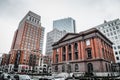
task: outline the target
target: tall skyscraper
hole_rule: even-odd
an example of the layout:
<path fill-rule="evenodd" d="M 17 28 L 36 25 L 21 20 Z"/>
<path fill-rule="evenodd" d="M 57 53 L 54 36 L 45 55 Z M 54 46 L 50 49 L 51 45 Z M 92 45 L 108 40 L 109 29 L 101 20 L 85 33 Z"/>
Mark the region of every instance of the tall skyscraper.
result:
<path fill-rule="evenodd" d="M 55 41 L 56 42 L 61 38 L 67 33 L 69 32 L 70 33 L 76 33 L 76 31 L 75 20 L 69 17 L 70 18 L 66 18 L 53 21 L 53 30 L 47 33 L 47 37 L 46 48 L 46 54 L 51 56 L 53 52 L 52 51 L 52 45 Z"/>
<path fill-rule="evenodd" d="M 120 20 L 118 19 L 116 19 L 114 20 L 106 22 L 108 21 L 104 21 L 104 23 L 97 26 L 95 27 L 99 30 L 108 38 L 114 43 L 113 46 L 115 58 L 117 63 L 120 63 Z"/>
<path fill-rule="evenodd" d="M 20 72 L 25 69 L 27 69 L 28 70 L 33 68 L 33 66 L 36 67 L 34 66 L 38 66 L 39 58 L 41 51 L 42 53 L 43 45 L 44 29 L 45 28 L 41 26 L 41 17 L 38 15 L 30 11 L 27 14 L 21 21 L 18 28 L 15 33 L 14 36 L 13 42 L 11 48 L 10 55 L 11 53 L 9 68 L 10 72 L 13 69 L 17 69 L 18 72 Z"/>
<path fill-rule="evenodd" d="M 66 34 L 66 31 L 60 31 L 56 29 L 53 29 L 53 30 L 47 33 L 47 37 L 46 48 L 46 54 L 48 55 L 52 55 L 52 44 L 57 41 Z"/>
<path fill-rule="evenodd" d="M 69 17 L 70 18 L 66 18 L 53 21 L 53 29 L 55 29 L 55 28 L 61 31 L 67 30 L 65 31 L 67 32 L 71 32 L 69 33 L 73 32 L 71 33 L 76 33 L 76 29 L 75 20 Z"/>

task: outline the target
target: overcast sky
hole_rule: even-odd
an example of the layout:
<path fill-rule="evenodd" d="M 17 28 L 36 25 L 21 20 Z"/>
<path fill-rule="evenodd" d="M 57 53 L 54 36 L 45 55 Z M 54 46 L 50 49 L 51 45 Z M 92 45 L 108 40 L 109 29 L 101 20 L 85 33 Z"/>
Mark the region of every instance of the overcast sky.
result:
<path fill-rule="evenodd" d="M 18 25 L 21 19 L 26 15 L 29 10 L 41 16 L 41 22 L 43 27 L 45 27 L 45 34 L 50 31 L 51 31 L 53 26 L 52 25 L 54 20 L 70 17 L 71 17 L 76 20 L 76 27 L 77 32 L 79 32 L 90 28 L 103 23 L 104 20 L 108 20 L 106 21 L 117 19 L 115 18 L 120 18 L 120 0 L 0 0 L 0 53 L 8 53 L 10 50 L 15 30 L 18 28 Z M 45 50 L 45 46 L 44 44 L 44 48 Z M 46 39 L 46 34 L 45 37 Z"/>

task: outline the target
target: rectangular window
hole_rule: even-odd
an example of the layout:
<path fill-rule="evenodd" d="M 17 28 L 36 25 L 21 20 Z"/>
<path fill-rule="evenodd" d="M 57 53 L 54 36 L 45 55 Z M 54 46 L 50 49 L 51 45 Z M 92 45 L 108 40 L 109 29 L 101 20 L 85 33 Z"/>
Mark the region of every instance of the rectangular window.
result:
<path fill-rule="evenodd" d="M 56 56 L 56 63 L 58 63 L 58 53 Z"/>
<path fill-rule="evenodd" d="M 120 45 L 119 44 L 118 49 L 120 49 Z"/>
<path fill-rule="evenodd" d="M 108 32 L 108 28 L 106 31 Z"/>
<path fill-rule="evenodd" d="M 86 40 L 86 45 L 89 46 L 90 44 L 90 40 Z"/>
<path fill-rule="evenodd" d="M 117 60 L 119 60 L 119 57 L 116 57 Z"/>
<path fill-rule="evenodd" d="M 91 49 L 87 49 L 87 52 L 88 58 L 92 58 L 92 54 Z"/>
<path fill-rule="evenodd" d="M 102 47 L 102 52 L 104 58 L 105 53 L 104 55 L 104 49 Z"/>
<path fill-rule="evenodd" d="M 116 39 L 118 39 L 116 35 L 115 38 Z"/>
<path fill-rule="evenodd" d="M 116 25 L 116 29 L 119 29 L 118 25 L 117 27 Z"/>
<path fill-rule="evenodd" d="M 56 49 L 57 54 L 59 50 L 60 49 Z"/>
<path fill-rule="evenodd" d="M 103 32 L 105 33 L 105 29 Z"/>
<path fill-rule="evenodd" d="M 72 60 L 72 56 L 70 52 L 69 55 L 69 60 Z"/>
<path fill-rule="evenodd" d="M 114 30 L 114 35 L 116 35 L 116 32 Z"/>
<path fill-rule="evenodd" d="M 114 30 L 115 30 L 114 26 L 113 29 Z"/>
<path fill-rule="evenodd" d="M 109 36 L 109 33 L 106 35 Z"/>
<path fill-rule="evenodd" d="M 75 52 L 75 58 L 77 61 L 78 57 L 78 52 Z"/>
<path fill-rule="evenodd" d="M 115 52 L 116 56 L 118 53 L 119 52 Z"/>
<path fill-rule="evenodd" d="M 111 37 L 113 35 L 112 31 L 111 33 Z"/>
<path fill-rule="evenodd" d="M 111 27 L 110 30 L 111 31 L 112 31 Z"/>
<path fill-rule="evenodd" d="M 62 57 L 63 57 L 63 61 L 67 60 L 66 59 L 65 53 Z"/>

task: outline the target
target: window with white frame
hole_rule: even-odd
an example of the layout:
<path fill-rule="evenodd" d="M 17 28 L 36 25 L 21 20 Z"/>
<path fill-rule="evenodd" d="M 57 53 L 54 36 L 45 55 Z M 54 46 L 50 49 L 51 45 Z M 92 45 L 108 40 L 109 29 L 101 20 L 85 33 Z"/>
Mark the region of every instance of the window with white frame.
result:
<path fill-rule="evenodd" d="M 89 46 L 90 44 L 90 40 L 86 40 L 86 45 Z"/>

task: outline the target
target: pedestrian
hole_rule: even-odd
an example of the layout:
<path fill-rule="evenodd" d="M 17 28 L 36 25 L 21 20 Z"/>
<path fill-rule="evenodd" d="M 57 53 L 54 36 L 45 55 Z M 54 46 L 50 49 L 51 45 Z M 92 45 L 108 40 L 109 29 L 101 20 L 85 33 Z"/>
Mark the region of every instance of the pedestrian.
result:
<path fill-rule="evenodd" d="M 73 80 L 75 80 L 75 78 L 74 73 L 72 76 Z"/>

